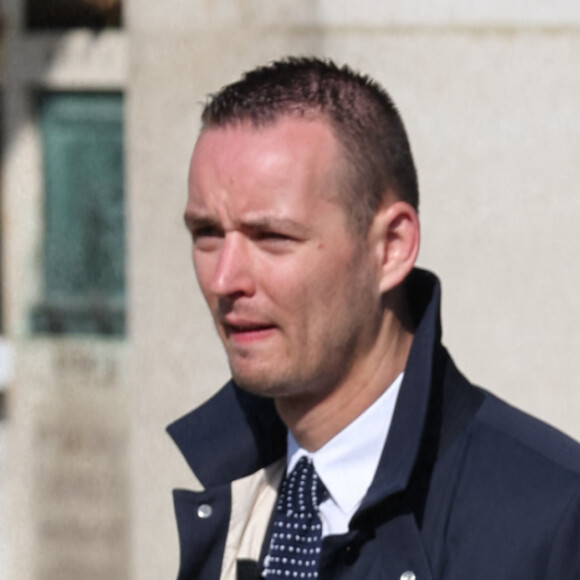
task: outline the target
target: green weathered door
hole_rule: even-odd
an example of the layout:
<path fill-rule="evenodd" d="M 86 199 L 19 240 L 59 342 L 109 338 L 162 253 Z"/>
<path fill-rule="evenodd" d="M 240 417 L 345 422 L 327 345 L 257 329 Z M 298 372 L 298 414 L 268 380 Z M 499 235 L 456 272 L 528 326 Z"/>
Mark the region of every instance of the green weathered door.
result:
<path fill-rule="evenodd" d="M 123 102 L 120 93 L 46 93 L 39 96 L 38 107 L 44 154 L 45 194 L 44 284 L 44 302 L 38 306 L 33 317 L 35 329 L 42 332 L 73 333 L 123 334 L 125 325 L 125 243 L 124 210 Z"/>

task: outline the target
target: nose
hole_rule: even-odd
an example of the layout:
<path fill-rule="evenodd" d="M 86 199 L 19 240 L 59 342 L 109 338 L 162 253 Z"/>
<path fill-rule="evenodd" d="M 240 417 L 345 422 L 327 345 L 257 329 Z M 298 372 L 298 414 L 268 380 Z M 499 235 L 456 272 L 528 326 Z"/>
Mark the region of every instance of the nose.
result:
<path fill-rule="evenodd" d="M 233 232 L 226 235 L 224 239 L 210 285 L 210 291 L 216 296 L 222 298 L 227 297 L 250 296 L 255 292 L 255 284 L 250 257 L 246 241 L 240 233 Z"/>

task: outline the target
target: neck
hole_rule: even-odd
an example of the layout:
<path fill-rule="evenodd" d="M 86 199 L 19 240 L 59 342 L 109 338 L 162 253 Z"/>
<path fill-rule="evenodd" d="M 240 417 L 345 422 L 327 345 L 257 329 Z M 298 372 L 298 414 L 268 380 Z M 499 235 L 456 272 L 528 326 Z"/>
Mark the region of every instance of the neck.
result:
<path fill-rule="evenodd" d="M 315 398 L 305 395 L 298 397 L 281 398 L 276 400 L 276 407 L 281 418 L 301 446 L 309 451 L 314 452 L 320 448 L 354 420 L 377 400 L 392 383 L 399 374 L 404 370 L 413 339 L 413 332 L 405 317 L 401 318 L 393 315 L 391 311 L 386 311 L 377 339 L 368 353 L 354 364 L 347 376 Z"/>

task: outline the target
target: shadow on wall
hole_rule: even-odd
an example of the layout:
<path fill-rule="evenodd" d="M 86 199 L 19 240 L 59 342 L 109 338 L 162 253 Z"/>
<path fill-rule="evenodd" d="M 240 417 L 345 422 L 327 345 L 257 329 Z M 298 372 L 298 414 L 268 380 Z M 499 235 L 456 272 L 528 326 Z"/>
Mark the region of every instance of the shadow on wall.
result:
<path fill-rule="evenodd" d="M 22 78 L 21 70 L 31 70 L 30 88 L 42 88 L 44 78 L 48 78 L 53 67 L 60 59 L 66 48 L 66 39 L 61 34 L 75 29 L 88 30 L 97 35 L 107 30 L 123 28 L 123 11 L 122 0 L 2 0 L 0 20 L 0 28 L 2 36 L 2 55 L 4 71 L 2 80 L 5 87 L 12 82 L 14 76 Z M 10 145 L 18 136 L 21 128 L 18 122 L 28 120 L 26 115 L 14 115 L 11 102 L 4 102 L 2 108 L 2 127 L 3 155 L 10 150 Z M 18 62 L 14 62 L 14 51 L 10 49 L 13 41 L 21 42 L 24 35 L 43 37 L 47 43 L 40 66 L 37 51 L 30 51 L 31 59 L 29 63 L 19 55 Z"/>
<path fill-rule="evenodd" d="M 25 9 L 25 19 L 27 30 L 63 30 L 82 27 L 98 30 L 107 27 L 121 27 L 122 20 L 121 0 L 49 0 L 26 0 Z"/>

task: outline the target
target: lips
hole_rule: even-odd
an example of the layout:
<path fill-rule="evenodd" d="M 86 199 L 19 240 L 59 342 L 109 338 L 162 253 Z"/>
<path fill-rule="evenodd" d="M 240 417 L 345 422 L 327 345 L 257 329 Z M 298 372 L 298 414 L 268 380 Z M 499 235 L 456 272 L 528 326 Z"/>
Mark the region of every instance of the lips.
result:
<path fill-rule="evenodd" d="M 246 342 L 266 338 L 275 330 L 276 326 L 270 323 L 258 322 L 243 320 L 238 320 L 232 321 L 224 320 L 222 323 L 228 337 L 238 341 Z"/>

